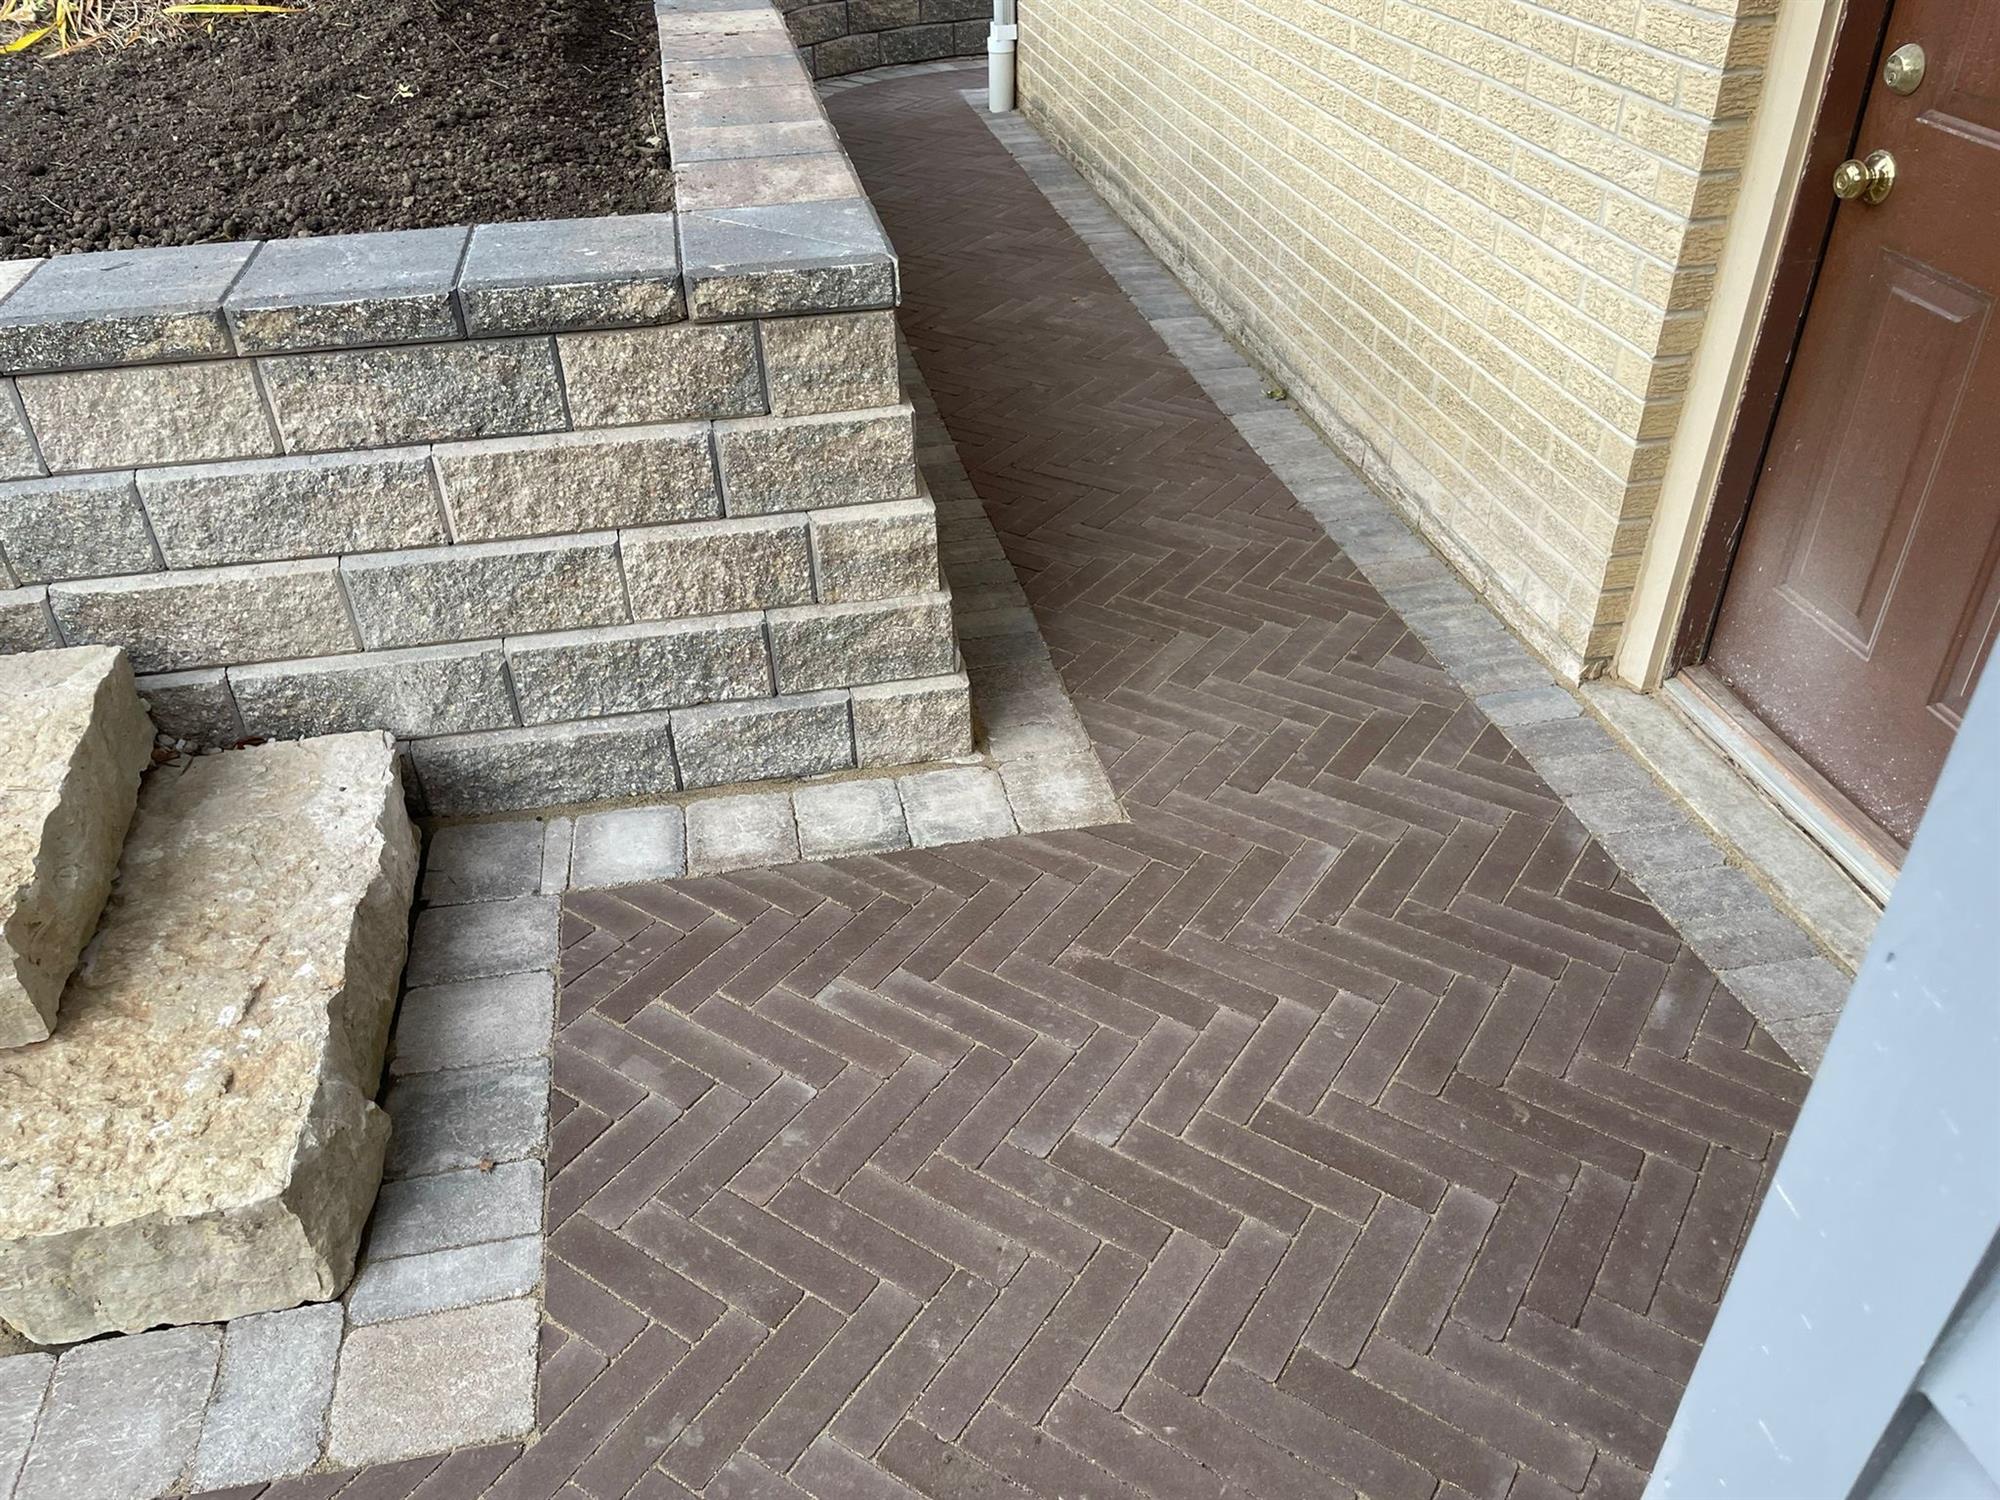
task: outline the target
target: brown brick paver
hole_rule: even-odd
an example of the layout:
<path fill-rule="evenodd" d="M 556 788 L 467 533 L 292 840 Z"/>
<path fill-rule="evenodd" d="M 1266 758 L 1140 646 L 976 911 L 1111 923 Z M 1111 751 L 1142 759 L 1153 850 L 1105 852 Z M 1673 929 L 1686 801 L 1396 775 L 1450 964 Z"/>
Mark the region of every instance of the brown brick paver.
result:
<path fill-rule="evenodd" d="M 556 1064 L 541 1438 L 529 1446 L 269 1486 L 265 1498 L 491 1494 L 515 1500 L 773 1496 L 1438 1497 L 1637 1496 L 1805 1083 L 1257 459 L 969 109 L 949 74 L 846 92 L 832 109 L 905 260 L 907 334 L 1132 820 L 1129 825 L 572 897 Z"/>

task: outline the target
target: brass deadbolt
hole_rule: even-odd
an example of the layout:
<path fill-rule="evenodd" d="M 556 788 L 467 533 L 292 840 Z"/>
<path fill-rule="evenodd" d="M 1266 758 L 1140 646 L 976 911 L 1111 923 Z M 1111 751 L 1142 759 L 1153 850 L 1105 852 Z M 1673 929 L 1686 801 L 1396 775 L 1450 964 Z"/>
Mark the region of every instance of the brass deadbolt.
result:
<path fill-rule="evenodd" d="M 1861 200 L 1871 204 L 1880 204 L 1894 188 L 1897 174 L 1897 164 L 1892 154 L 1885 150 L 1877 150 L 1861 160 L 1851 159 L 1843 162 L 1836 168 L 1833 179 L 1833 190 L 1837 198 L 1844 200 Z"/>
<path fill-rule="evenodd" d="M 1885 86 L 1898 95 L 1909 96 L 1921 85 L 1926 69 L 1926 53 L 1921 45 L 1910 43 L 1897 47 L 1885 61 L 1882 75 Z"/>

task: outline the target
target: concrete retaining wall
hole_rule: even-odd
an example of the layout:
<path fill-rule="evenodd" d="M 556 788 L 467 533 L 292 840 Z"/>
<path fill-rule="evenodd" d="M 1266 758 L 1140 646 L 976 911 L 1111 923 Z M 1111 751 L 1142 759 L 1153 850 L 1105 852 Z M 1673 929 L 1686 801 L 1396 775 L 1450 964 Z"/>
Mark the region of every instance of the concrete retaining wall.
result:
<path fill-rule="evenodd" d="M 992 0 L 777 0 L 801 53 L 817 78 L 833 77 L 882 66 L 985 54 Z"/>
<path fill-rule="evenodd" d="M 205 744 L 386 727 L 408 742 L 426 810 L 454 814 L 593 801 L 954 756 L 969 749 L 969 705 L 895 357 L 896 260 L 769 0 L 661 0 L 658 7 L 677 213 L 59 257 L 0 269 L 0 649 L 110 643 L 127 649 L 163 730 Z"/>

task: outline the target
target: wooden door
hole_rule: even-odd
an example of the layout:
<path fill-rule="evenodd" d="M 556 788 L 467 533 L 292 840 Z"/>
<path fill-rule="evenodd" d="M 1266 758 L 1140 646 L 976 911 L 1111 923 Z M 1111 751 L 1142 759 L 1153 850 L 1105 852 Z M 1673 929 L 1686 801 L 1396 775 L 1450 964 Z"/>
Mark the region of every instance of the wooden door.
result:
<path fill-rule="evenodd" d="M 1865 104 L 1859 151 L 1888 150 L 1897 163 L 1895 186 L 1879 204 L 1856 199 L 1841 205 L 1712 639 L 1709 662 L 1753 712 L 1902 845 L 1912 836 L 1992 645 L 2000 606 L 2000 274 L 2000 0 L 1900 0 L 1892 12 L 1883 52 L 1914 42 L 1926 52 L 1923 80 L 1905 97 L 1876 77 Z M 1808 182 L 1804 192 L 1831 192 L 1831 184 Z"/>

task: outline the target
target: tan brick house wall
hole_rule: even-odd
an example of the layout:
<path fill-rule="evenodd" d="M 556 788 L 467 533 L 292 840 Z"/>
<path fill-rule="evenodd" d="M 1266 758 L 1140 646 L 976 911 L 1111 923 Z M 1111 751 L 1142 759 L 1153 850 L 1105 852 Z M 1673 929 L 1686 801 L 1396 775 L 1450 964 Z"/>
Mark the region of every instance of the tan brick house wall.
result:
<path fill-rule="evenodd" d="M 1327 432 L 1560 670 L 1583 677 L 1601 671 L 1618 642 L 1709 302 L 1779 0 L 1023 0 L 1022 102 Z"/>

